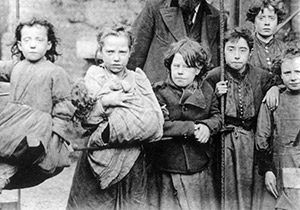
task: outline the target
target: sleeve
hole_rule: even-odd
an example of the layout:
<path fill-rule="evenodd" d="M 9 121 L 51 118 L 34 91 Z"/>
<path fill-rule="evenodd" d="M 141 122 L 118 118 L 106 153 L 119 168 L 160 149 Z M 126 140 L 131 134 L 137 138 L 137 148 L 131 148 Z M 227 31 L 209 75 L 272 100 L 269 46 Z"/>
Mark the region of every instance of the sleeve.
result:
<path fill-rule="evenodd" d="M 210 129 L 211 135 L 215 135 L 216 134 L 220 131 L 222 124 L 221 114 L 220 111 L 219 106 L 219 102 L 215 94 L 213 92 L 212 100 L 210 110 L 210 117 L 206 119 L 198 121 L 196 121 L 196 123 L 200 123 L 204 124 Z"/>
<path fill-rule="evenodd" d="M 261 85 L 264 96 L 265 95 L 269 89 L 273 86 L 277 86 L 281 84 L 282 84 L 282 82 L 279 76 L 277 75 L 271 74 L 264 70 L 260 70 L 263 72 L 261 78 Z"/>
<path fill-rule="evenodd" d="M 268 171 L 273 171 L 274 174 L 276 174 L 276 170 L 272 159 L 272 137 L 274 122 L 272 112 L 270 111 L 265 103 L 263 103 L 260 108 L 260 109 L 257 121 L 257 127 L 255 137 L 255 144 L 257 152 L 257 155 L 259 167 L 259 172 L 262 176 L 263 175 Z"/>
<path fill-rule="evenodd" d="M 8 61 L 0 61 L 0 81 L 5 82 L 10 82 L 10 78 L 14 65 L 15 67 L 16 62 L 12 60 Z"/>
<path fill-rule="evenodd" d="M 162 110 L 164 117 L 165 123 L 164 121 L 163 130 L 163 136 L 168 137 L 175 137 L 184 136 L 185 138 L 194 136 L 194 131 L 195 123 L 192 121 L 172 120 L 170 119 L 169 115 L 169 111 L 166 103 L 164 99 L 159 92 L 160 91 L 154 90 L 155 93 Z"/>
<path fill-rule="evenodd" d="M 216 85 L 220 80 L 220 75 L 218 73 L 218 69 L 217 69 L 218 67 L 214 69 L 210 71 L 209 71 L 204 80 L 208 82 L 211 86 L 213 89 L 214 91 L 216 86 Z"/>
<path fill-rule="evenodd" d="M 143 69 L 148 53 L 154 34 L 154 29 L 155 15 L 153 14 L 154 10 L 150 2 L 147 2 L 144 8 L 139 15 L 133 24 L 132 28 L 132 32 L 134 36 L 134 43 L 132 48 L 132 52 L 128 63 L 128 69 L 136 69 L 136 67 L 142 68 Z"/>
<path fill-rule="evenodd" d="M 64 139 L 69 141 L 69 135 L 71 127 L 70 128 L 70 123 L 75 111 L 75 108 L 71 102 L 71 84 L 72 84 L 70 79 L 66 72 L 62 69 L 58 68 L 55 72 L 52 77 L 52 95 L 53 107 L 52 111 L 53 127 L 53 131 Z"/>

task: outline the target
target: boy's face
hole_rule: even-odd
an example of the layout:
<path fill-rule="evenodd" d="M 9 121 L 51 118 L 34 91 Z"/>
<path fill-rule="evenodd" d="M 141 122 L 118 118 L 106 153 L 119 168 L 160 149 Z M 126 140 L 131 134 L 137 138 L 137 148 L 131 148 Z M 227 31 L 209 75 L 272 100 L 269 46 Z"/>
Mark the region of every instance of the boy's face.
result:
<path fill-rule="evenodd" d="M 104 64 L 108 70 L 117 75 L 121 75 L 124 71 L 128 62 L 130 54 L 129 45 L 127 37 L 123 36 L 115 36 L 111 35 L 106 37 L 105 36 L 103 47 L 101 53 L 102 59 L 104 63 Z"/>
<path fill-rule="evenodd" d="M 269 37 L 273 35 L 277 27 L 278 23 L 278 17 L 273 7 L 271 6 L 267 7 L 269 8 L 265 8 L 261 11 L 258 14 L 255 18 L 255 23 L 254 21 L 255 27 L 255 29 L 258 34 L 264 38 L 265 38 Z"/>
<path fill-rule="evenodd" d="M 286 59 L 281 65 L 281 77 L 286 87 L 290 90 L 295 91 L 299 91 L 300 89 L 300 57 L 296 57 L 292 59 Z"/>
<path fill-rule="evenodd" d="M 35 62 L 39 60 L 44 57 L 46 53 L 51 47 L 51 42 L 48 41 L 47 30 L 44 26 L 38 25 L 34 25 L 32 26 L 24 26 L 21 30 L 21 39 L 18 43 L 18 47 L 20 51 L 22 51 L 23 54 L 25 58 L 31 62 Z"/>
<path fill-rule="evenodd" d="M 176 53 L 173 59 L 171 66 L 171 76 L 172 80 L 178 87 L 182 87 L 182 88 L 186 87 L 193 82 L 197 74 L 198 75 L 199 74 L 201 69 L 199 68 L 188 67 L 180 53 Z"/>
<path fill-rule="evenodd" d="M 240 73 L 243 72 L 250 56 L 250 50 L 248 44 L 244 38 L 240 38 L 238 39 L 234 39 L 230 40 L 225 43 L 225 60 L 226 64 L 230 66 L 232 68 L 240 72 Z"/>

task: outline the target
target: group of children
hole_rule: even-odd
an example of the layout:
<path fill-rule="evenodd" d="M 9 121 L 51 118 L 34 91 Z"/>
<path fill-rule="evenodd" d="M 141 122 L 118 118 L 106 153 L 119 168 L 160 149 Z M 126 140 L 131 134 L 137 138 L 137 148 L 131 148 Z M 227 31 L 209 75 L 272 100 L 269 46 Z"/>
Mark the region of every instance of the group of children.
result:
<path fill-rule="evenodd" d="M 295 47 L 284 50 L 278 60 L 280 71 L 277 76 L 251 64 L 253 60 L 251 56 L 259 51 L 257 47 L 262 42 L 261 37 L 270 42 L 275 37 L 267 38 L 269 23 L 253 36 L 249 30 L 237 28 L 227 31 L 224 38 L 225 81 L 220 81 L 221 67 L 209 70 L 209 55 L 202 45 L 188 38 L 183 39 L 171 45 L 163 61 L 168 71 L 168 78 L 151 86 L 149 81 L 141 69 L 133 71 L 126 68 L 133 40 L 131 34 L 123 27 L 106 28 L 98 36 L 99 51 L 102 61 L 100 65 L 91 66 L 83 80 L 90 96 L 95 102 L 90 112 L 84 113 L 85 117 L 79 119 L 90 132 L 87 145 L 91 147 L 112 146 L 104 150 L 84 151 L 78 161 L 71 189 L 67 209 L 218 209 L 220 203 L 214 174 L 211 163 L 215 154 L 213 150 L 222 126 L 219 98 L 224 97 L 225 127 L 223 135 L 225 143 L 225 209 L 232 209 L 276 209 L 296 209 L 300 205 L 299 172 L 300 84 L 300 50 Z M 55 175 L 70 163 L 69 154 L 72 149 L 70 145 L 71 140 L 66 130 L 76 116 L 79 107 L 72 103 L 71 90 L 71 80 L 62 68 L 54 64 L 55 58 L 59 55 L 56 50 L 57 41 L 52 24 L 44 20 L 33 19 L 18 25 L 15 36 L 16 41 L 12 48 L 13 55 L 17 57 L 16 61 L 10 62 L 0 61 L 0 80 L 10 82 L 10 100 L 0 115 L 0 190 L 34 186 Z M 251 10 L 254 23 L 275 16 L 277 22 L 277 9 L 267 4 L 257 10 Z M 256 179 L 258 172 L 266 178 Z M 285 87 L 280 90 L 278 86 L 283 83 Z"/>

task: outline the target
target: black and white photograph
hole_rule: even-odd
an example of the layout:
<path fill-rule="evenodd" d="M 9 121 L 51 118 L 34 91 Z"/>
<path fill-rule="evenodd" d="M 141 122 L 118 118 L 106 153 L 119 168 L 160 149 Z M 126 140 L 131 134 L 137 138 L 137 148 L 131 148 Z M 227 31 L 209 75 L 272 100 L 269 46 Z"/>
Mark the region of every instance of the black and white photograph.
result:
<path fill-rule="evenodd" d="M 296 210 L 300 209 L 300 0 L 0 0 L 0 210 Z"/>

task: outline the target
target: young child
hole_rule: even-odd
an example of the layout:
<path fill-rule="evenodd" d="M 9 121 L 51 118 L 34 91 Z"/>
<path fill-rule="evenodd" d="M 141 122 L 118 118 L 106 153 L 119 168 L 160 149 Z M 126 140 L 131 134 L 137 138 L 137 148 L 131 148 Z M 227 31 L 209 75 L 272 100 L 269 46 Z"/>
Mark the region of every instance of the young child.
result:
<path fill-rule="evenodd" d="M 225 81 L 220 81 L 221 68 L 215 68 L 209 72 L 206 79 L 215 89 L 218 96 L 226 94 L 225 103 L 225 124 L 228 130 L 224 135 L 225 143 L 225 209 L 251 209 L 253 180 L 254 172 L 254 130 L 256 127 L 256 120 L 260 105 L 268 89 L 270 94 L 266 97 L 268 102 L 277 99 L 279 92 L 274 79 L 267 71 L 254 67 L 248 63 L 253 44 L 253 41 L 250 30 L 244 29 L 236 28 L 225 33 L 224 45 L 225 59 Z"/>
<path fill-rule="evenodd" d="M 19 188 L 33 186 L 56 174 L 62 170 L 62 168 L 70 164 L 68 156 L 70 149 L 66 130 L 73 115 L 74 109 L 69 99 L 71 91 L 71 85 L 69 77 L 63 69 L 53 63 L 58 54 L 56 48 L 58 41 L 54 32 L 53 25 L 45 20 L 33 18 L 30 21 L 21 23 L 17 27 L 15 33 L 15 42 L 11 49 L 13 56 L 19 57 L 19 61 L 13 62 L 0 61 L 0 80 L 10 82 L 10 100 L 4 109 L 0 114 L 0 155 L 1 159 L 0 170 L 0 191 L 11 181 L 7 188 Z"/>
<path fill-rule="evenodd" d="M 286 47 L 283 42 L 276 38 L 274 34 L 277 28 L 278 24 L 282 22 L 285 15 L 285 12 L 283 8 L 279 6 L 278 2 L 270 0 L 261 0 L 259 1 L 255 1 L 250 7 L 247 12 L 247 20 L 253 23 L 255 28 L 254 45 L 252 54 L 250 58 L 250 63 L 253 65 L 269 71 L 279 76 L 281 75 L 277 72 L 272 72 L 272 64 L 275 59 L 280 56 Z"/>
<path fill-rule="evenodd" d="M 120 204 L 130 209 L 142 209 L 140 205 L 143 204 L 142 195 L 138 193 L 131 198 L 127 191 L 129 186 L 125 186 L 124 183 L 130 183 L 130 179 L 135 175 L 134 168 L 144 166 L 137 164 L 143 157 L 142 147 L 135 144 L 141 142 L 149 142 L 159 140 L 162 136 L 163 116 L 159 105 L 153 91 L 150 83 L 143 71 L 137 68 L 134 72 L 126 68 L 129 57 L 132 44 L 132 39 L 130 33 L 123 27 L 104 28 L 102 32 L 98 36 L 99 50 L 103 63 L 89 68 L 84 79 L 87 88 L 92 98 L 96 99 L 96 103 L 93 109 L 86 116 L 85 124 L 96 125 L 96 128 L 89 138 L 88 146 L 102 146 L 106 144 L 120 145 L 120 148 L 89 152 L 87 155 L 88 166 L 93 173 L 96 186 L 92 186 L 84 185 L 75 181 L 83 174 L 75 174 L 70 197 L 73 201 L 68 204 L 73 208 L 85 208 L 89 205 L 88 200 L 92 196 L 97 197 L 97 208 L 102 207 L 106 209 L 117 208 L 115 204 Z M 76 191 L 85 188 L 96 189 L 96 195 L 85 193 L 78 195 Z M 134 183 L 146 177 L 136 177 Z M 134 191 L 142 190 L 137 184 Z M 111 190 L 116 190 L 116 193 L 108 194 Z M 121 148 L 122 144 L 126 144 L 124 148 Z M 84 167 L 83 164 L 77 167 Z M 126 195 L 130 197 L 125 199 Z"/>
<path fill-rule="evenodd" d="M 211 136 L 217 133 L 221 127 L 221 120 L 218 102 L 213 89 L 208 82 L 202 80 L 208 70 L 209 60 L 208 54 L 204 48 L 198 42 L 185 38 L 171 45 L 164 61 L 165 65 L 169 71 L 169 76 L 167 80 L 159 82 L 154 85 L 154 90 L 164 113 L 165 120 L 164 127 L 164 136 L 169 137 L 171 139 L 152 143 L 153 146 L 149 145 L 148 154 L 151 160 L 154 169 L 149 173 L 148 182 L 148 196 L 150 204 L 150 209 L 217 209 L 217 200 L 212 179 L 212 175 L 210 166 L 212 154 L 211 140 Z"/>
<path fill-rule="evenodd" d="M 265 154 L 263 159 L 260 160 L 262 172 L 265 176 L 265 185 L 267 190 L 273 195 L 273 199 L 266 195 L 267 196 L 261 198 L 261 209 L 299 209 L 300 203 L 300 179 L 299 181 L 300 173 L 300 100 L 300 49 L 295 47 L 287 48 L 287 51 L 279 61 L 281 65 L 281 77 L 286 88 L 286 90 L 280 94 L 280 102 L 278 108 L 274 111 L 270 111 L 265 104 L 261 104 L 260 112 L 258 118 L 256 136 L 256 145 L 259 151 Z"/>

